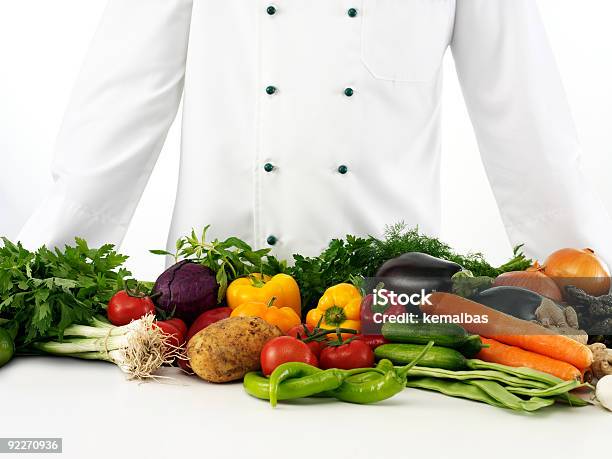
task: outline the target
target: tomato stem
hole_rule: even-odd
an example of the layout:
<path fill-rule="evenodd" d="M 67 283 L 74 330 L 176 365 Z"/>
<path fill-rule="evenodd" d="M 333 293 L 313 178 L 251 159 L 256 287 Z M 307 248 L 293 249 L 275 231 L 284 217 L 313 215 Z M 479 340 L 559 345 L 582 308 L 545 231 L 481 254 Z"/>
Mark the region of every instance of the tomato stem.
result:
<path fill-rule="evenodd" d="M 343 328 L 337 328 L 335 329 L 328 329 L 330 330 L 320 329 L 315 334 L 314 332 L 304 339 L 302 341 L 306 343 L 313 341 L 317 341 L 326 336 L 333 333 L 339 333 L 354 334 L 354 335 L 358 334 L 358 330 Z"/>

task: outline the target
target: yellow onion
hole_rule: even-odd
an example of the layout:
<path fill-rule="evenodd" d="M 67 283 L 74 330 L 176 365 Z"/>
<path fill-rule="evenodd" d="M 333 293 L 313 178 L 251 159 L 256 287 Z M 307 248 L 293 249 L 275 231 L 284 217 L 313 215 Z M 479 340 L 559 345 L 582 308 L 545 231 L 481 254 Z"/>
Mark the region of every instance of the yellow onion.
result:
<path fill-rule="evenodd" d="M 544 273 L 555 281 L 559 288 L 563 291 L 565 286 L 573 285 L 594 296 L 601 296 L 609 293 L 611 284 L 610 275 L 610 271 L 605 262 L 596 255 L 593 250 L 587 248 L 582 250 L 569 248 L 565 248 L 557 251 L 550 255 L 545 262 L 543 269 Z"/>
<path fill-rule="evenodd" d="M 504 273 L 498 276 L 493 282 L 493 286 L 510 286 L 523 288 L 547 297 L 556 302 L 562 302 L 562 295 L 561 291 L 557 285 L 552 279 L 542 272 L 542 270 L 537 263 L 526 271 L 516 271 Z"/>

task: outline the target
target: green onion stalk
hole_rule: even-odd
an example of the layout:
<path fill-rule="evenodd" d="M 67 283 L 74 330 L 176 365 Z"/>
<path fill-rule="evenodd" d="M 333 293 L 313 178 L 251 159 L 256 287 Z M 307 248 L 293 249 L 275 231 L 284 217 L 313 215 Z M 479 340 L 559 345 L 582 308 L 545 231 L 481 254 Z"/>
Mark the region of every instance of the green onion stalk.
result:
<path fill-rule="evenodd" d="M 153 378 L 156 371 L 165 364 L 170 364 L 181 355 L 181 349 L 172 344 L 174 338 L 163 333 L 159 327 L 154 326 L 155 315 L 149 314 L 140 319 L 133 321 L 128 325 L 117 327 L 105 321 L 96 318 L 88 325 L 71 325 L 65 329 L 62 341 L 51 341 L 34 343 L 33 347 L 40 351 L 49 354 L 74 357 L 83 359 L 107 361 L 115 364 L 132 379 L 140 379 Z"/>

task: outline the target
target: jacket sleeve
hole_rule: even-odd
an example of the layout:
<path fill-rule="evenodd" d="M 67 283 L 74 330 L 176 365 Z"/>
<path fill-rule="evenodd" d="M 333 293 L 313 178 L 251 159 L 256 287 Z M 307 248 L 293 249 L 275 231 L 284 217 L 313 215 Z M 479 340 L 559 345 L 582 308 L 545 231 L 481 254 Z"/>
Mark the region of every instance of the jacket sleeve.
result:
<path fill-rule="evenodd" d="M 514 244 L 524 243 L 527 253 L 543 260 L 550 252 L 563 247 L 594 248 L 608 263 L 612 263 L 612 220 L 580 170 L 580 151 L 575 130 L 566 98 L 535 0 L 458 0 L 452 48 L 458 74 L 477 137 L 482 158 L 509 236 Z"/>
<path fill-rule="evenodd" d="M 29 219 L 18 237 L 26 246 L 35 247 L 45 244 L 51 247 L 73 242 L 75 236 L 84 237 L 94 246 L 109 242 L 119 244 L 123 238 L 177 112 L 182 94 L 192 5 L 192 0 L 109 0 L 100 25 L 92 43 L 69 104 L 59 135 L 52 167 L 54 185 L 40 207 Z"/>

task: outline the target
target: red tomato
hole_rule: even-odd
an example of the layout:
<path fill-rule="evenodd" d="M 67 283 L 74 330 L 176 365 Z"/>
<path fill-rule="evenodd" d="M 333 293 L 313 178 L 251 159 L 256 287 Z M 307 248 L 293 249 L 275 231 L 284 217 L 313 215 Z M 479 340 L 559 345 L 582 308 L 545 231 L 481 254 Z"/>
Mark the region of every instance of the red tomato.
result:
<path fill-rule="evenodd" d="M 155 314 L 155 307 L 153 301 L 148 297 L 142 297 L 130 296 L 124 289 L 114 295 L 109 302 L 107 309 L 107 316 L 110 322 L 117 326 L 121 326 L 129 324 L 133 320 L 137 320 L 149 313 Z"/>
<path fill-rule="evenodd" d="M 318 359 L 306 344 L 295 338 L 288 336 L 281 336 L 268 341 L 263 348 L 261 354 L 261 364 L 262 370 L 265 375 L 269 375 L 273 372 L 275 368 L 284 363 L 291 362 L 302 362 L 314 366 L 318 366 Z"/>
<path fill-rule="evenodd" d="M 302 340 L 307 337 L 307 333 L 304 331 L 304 327 L 306 327 L 309 334 L 313 333 L 314 327 L 310 325 L 302 324 L 295 326 L 288 330 L 287 335 L 298 339 Z M 323 346 L 321 342 L 315 341 L 311 341 L 307 343 L 307 345 L 315 355 L 317 357 L 319 357 Z"/>
<path fill-rule="evenodd" d="M 320 365 L 322 369 L 336 368 L 349 370 L 349 369 L 373 367 L 375 359 L 374 353 L 368 344 L 360 340 L 353 340 L 348 343 L 337 346 L 329 346 L 322 350 L 320 358 Z"/>
<path fill-rule="evenodd" d="M 391 343 L 381 335 L 357 335 L 355 338 L 362 341 L 369 345 L 372 350 L 376 349 L 380 345 Z"/>
<path fill-rule="evenodd" d="M 187 342 L 196 334 L 203 329 L 214 323 L 224 319 L 229 318 L 232 311 L 232 309 L 228 307 L 219 307 L 206 311 L 196 318 L 196 319 L 190 327 L 187 333 Z"/>
<path fill-rule="evenodd" d="M 161 329 L 163 333 L 172 337 L 171 344 L 178 347 L 184 343 L 185 337 L 175 325 L 169 322 L 165 321 L 155 321 L 154 325 Z"/>
<path fill-rule="evenodd" d="M 186 324 L 182 319 L 178 318 L 174 318 L 164 321 L 173 325 L 180 331 L 183 336 L 187 336 L 188 328 Z"/>

